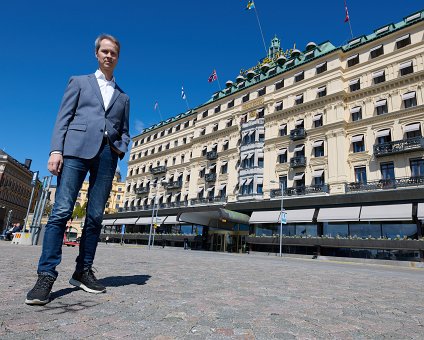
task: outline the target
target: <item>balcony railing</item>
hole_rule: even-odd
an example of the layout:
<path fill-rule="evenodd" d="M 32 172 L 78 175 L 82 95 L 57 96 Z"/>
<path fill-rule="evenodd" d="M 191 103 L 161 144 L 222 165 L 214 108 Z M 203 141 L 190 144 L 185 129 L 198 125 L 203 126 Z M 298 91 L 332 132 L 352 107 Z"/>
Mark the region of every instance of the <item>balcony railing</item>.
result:
<path fill-rule="evenodd" d="M 139 195 L 140 194 L 144 194 L 149 193 L 150 189 L 150 187 L 148 186 L 144 187 L 142 187 L 136 188 L 135 193 Z"/>
<path fill-rule="evenodd" d="M 383 179 L 376 181 L 369 181 L 365 183 L 360 182 L 356 182 L 346 183 L 345 187 L 345 191 L 348 192 L 371 191 L 379 190 L 392 189 L 406 187 L 413 187 L 424 186 L 424 176 L 417 176 L 413 177 L 405 177 L 389 179 Z"/>
<path fill-rule="evenodd" d="M 284 191 L 284 196 L 308 195 L 310 194 L 321 193 L 329 193 L 329 188 L 328 184 L 323 184 L 321 185 L 301 186 L 297 187 L 293 187 L 285 188 Z M 281 189 L 273 189 L 270 193 L 271 198 L 280 197 L 281 197 Z"/>
<path fill-rule="evenodd" d="M 290 166 L 291 168 L 304 167 L 306 166 L 306 157 L 302 156 L 295 156 L 290 159 Z"/>
<path fill-rule="evenodd" d="M 304 139 L 306 136 L 306 130 L 303 128 L 297 128 L 290 131 L 290 139 L 294 141 L 297 140 Z"/>
<path fill-rule="evenodd" d="M 420 150 L 424 149 L 424 137 L 414 137 L 412 138 L 384 143 L 374 145 L 374 156 L 379 157 L 394 154 L 409 152 Z"/>
<path fill-rule="evenodd" d="M 166 171 L 166 166 L 156 166 L 158 167 L 154 167 L 151 169 L 151 173 L 155 175 L 158 174 L 167 172 Z"/>
<path fill-rule="evenodd" d="M 181 188 L 182 186 L 182 181 L 172 181 L 165 184 L 166 189 L 172 189 Z"/>
<path fill-rule="evenodd" d="M 199 198 L 190 200 L 190 204 L 193 205 L 203 204 L 214 203 L 222 203 L 226 202 L 226 197 L 224 197 L 218 196 L 220 197 L 215 197 Z"/>
<path fill-rule="evenodd" d="M 212 160 L 217 159 L 218 155 L 219 154 L 215 151 L 210 151 L 206 153 L 206 156 L 207 160 Z"/>
<path fill-rule="evenodd" d="M 208 182 L 212 182 L 216 181 L 216 173 L 208 173 L 210 174 L 206 174 L 205 177 L 205 181 Z"/>

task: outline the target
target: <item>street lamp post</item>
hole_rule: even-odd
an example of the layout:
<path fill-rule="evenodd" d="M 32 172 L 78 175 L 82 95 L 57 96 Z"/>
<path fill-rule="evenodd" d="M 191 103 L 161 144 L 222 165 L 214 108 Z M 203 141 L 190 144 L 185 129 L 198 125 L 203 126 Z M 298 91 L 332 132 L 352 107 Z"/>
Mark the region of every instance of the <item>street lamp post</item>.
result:
<path fill-rule="evenodd" d="M 279 256 L 282 257 L 282 236 L 283 222 L 284 204 L 283 206 L 284 196 L 284 182 L 282 182 L 278 184 L 280 184 L 281 196 L 280 218 L 280 222 L 279 239 Z M 277 182 L 272 180 L 271 183 L 279 183 Z"/>

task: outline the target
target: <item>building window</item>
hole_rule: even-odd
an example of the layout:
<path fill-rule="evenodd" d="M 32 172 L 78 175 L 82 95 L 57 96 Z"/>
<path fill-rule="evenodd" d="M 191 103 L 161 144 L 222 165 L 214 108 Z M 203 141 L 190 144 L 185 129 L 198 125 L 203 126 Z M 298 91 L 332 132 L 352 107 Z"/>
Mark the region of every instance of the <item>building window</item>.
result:
<path fill-rule="evenodd" d="M 189 121 L 186 121 L 184 124 L 184 128 L 188 128 L 189 126 Z"/>
<path fill-rule="evenodd" d="M 161 152 L 162 150 L 162 146 L 159 146 L 158 148 L 158 152 Z"/>
<path fill-rule="evenodd" d="M 409 92 L 403 95 L 402 96 L 403 101 L 405 109 L 406 108 L 408 108 L 417 106 L 416 93 L 414 92 Z"/>
<path fill-rule="evenodd" d="M 401 37 L 396 40 L 396 48 L 398 49 L 402 48 L 411 44 L 411 41 L 410 34 L 408 34 L 406 35 Z"/>
<path fill-rule="evenodd" d="M 351 67 L 359 63 L 359 54 L 357 54 L 352 56 L 347 59 L 347 66 L 350 67 Z"/>
<path fill-rule="evenodd" d="M 166 150 L 169 150 L 170 146 L 170 142 L 168 142 L 165 147 Z"/>
<path fill-rule="evenodd" d="M 323 114 L 316 114 L 313 118 L 313 124 L 315 128 L 317 128 L 323 126 Z"/>
<path fill-rule="evenodd" d="M 185 159 L 185 156 L 183 155 L 181 155 L 181 163 L 184 163 Z"/>
<path fill-rule="evenodd" d="M 392 162 L 388 162 L 386 163 L 381 163 L 380 166 L 381 175 L 382 179 L 387 180 L 391 180 L 395 178 L 394 167 L 394 163 Z"/>
<path fill-rule="evenodd" d="M 323 97 L 327 95 L 327 91 L 326 86 L 321 86 L 323 87 L 319 87 L 317 90 L 317 94 L 318 98 L 319 98 Z"/>
<path fill-rule="evenodd" d="M 202 136 L 205 135 L 206 131 L 206 130 L 204 127 L 200 132 L 201 137 Z"/>
<path fill-rule="evenodd" d="M 355 91 L 360 90 L 360 80 L 358 79 L 354 79 L 356 80 L 352 80 L 349 82 L 349 86 L 350 92 L 354 92 Z"/>
<path fill-rule="evenodd" d="M 379 56 L 383 55 L 384 53 L 383 45 L 380 45 L 375 47 L 370 50 L 370 58 L 373 59 L 378 57 Z"/>
<path fill-rule="evenodd" d="M 185 137 L 184 136 L 182 140 L 183 144 L 186 144 L 187 142 L 187 138 Z"/>
<path fill-rule="evenodd" d="M 257 192 L 256 190 L 257 194 L 262 194 L 263 192 L 263 184 L 257 184 Z"/>
<path fill-rule="evenodd" d="M 223 146 L 223 151 L 228 150 L 229 146 L 229 141 L 224 141 Z"/>
<path fill-rule="evenodd" d="M 204 111 L 202 114 L 202 118 L 204 118 L 208 117 L 208 110 Z"/>
<path fill-rule="evenodd" d="M 264 166 L 264 158 L 258 158 L 258 166 L 259 168 L 263 168 Z"/>
<path fill-rule="evenodd" d="M 322 63 L 316 66 L 316 74 L 319 74 L 324 72 L 327 71 L 327 62 L 323 62 L 325 63 Z"/>
<path fill-rule="evenodd" d="M 352 121 L 357 121 L 362 119 L 362 108 L 358 106 L 351 109 L 351 113 Z"/>
<path fill-rule="evenodd" d="M 365 151 L 364 139 L 364 135 L 357 135 L 352 137 L 352 145 L 353 151 L 354 153 L 361 152 Z"/>
<path fill-rule="evenodd" d="M 374 85 L 384 82 L 385 82 L 385 71 L 383 70 L 381 71 L 380 71 L 373 73 L 373 81 Z"/>
<path fill-rule="evenodd" d="M 218 131 L 218 124 L 217 123 L 213 125 L 212 131 L 214 132 Z"/>
<path fill-rule="evenodd" d="M 178 147 L 178 140 L 175 140 L 174 143 L 174 147 Z"/>
<path fill-rule="evenodd" d="M 294 81 L 296 82 L 300 82 L 298 81 L 304 80 L 304 71 L 302 71 L 294 75 Z"/>
<path fill-rule="evenodd" d="M 422 137 L 421 130 L 421 124 L 419 123 L 415 123 L 407 125 L 406 125 L 404 129 L 406 136 L 407 139 L 419 137 Z"/>
<path fill-rule="evenodd" d="M 360 167 L 356 167 L 354 168 L 355 182 L 358 183 L 366 184 L 367 182 L 366 166 L 362 166 Z"/>
<path fill-rule="evenodd" d="M 405 62 L 399 65 L 400 73 L 401 76 L 404 76 L 413 73 L 413 66 L 412 61 L 407 61 L 409 62 Z"/>
<path fill-rule="evenodd" d="M 316 186 L 323 186 L 325 184 L 324 175 L 324 170 L 315 170 L 313 174 L 313 185 Z"/>
<path fill-rule="evenodd" d="M 263 89 L 258 90 L 258 97 L 260 97 L 266 94 L 266 87 L 261 88 Z"/>
<path fill-rule="evenodd" d="M 233 120 L 232 119 L 228 119 L 226 125 L 227 128 L 232 126 L 233 122 Z"/>
<path fill-rule="evenodd" d="M 180 129 L 180 124 L 175 126 L 175 131 L 179 131 Z"/>
<path fill-rule="evenodd" d="M 317 157 L 323 157 L 324 155 L 324 142 L 322 141 L 317 141 L 313 144 L 314 152 L 314 156 Z"/>
<path fill-rule="evenodd" d="M 299 94 L 301 95 L 297 95 L 295 98 L 295 104 L 298 105 L 302 104 L 304 102 L 303 95 L 304 94 Z"/>
<path fill-rule="evenodd" d="M 227 162 L 221 165 L 221 171 L 220 169 L 221 174 L 226 174 L 228 171 L 228 164 Z"/>
<path fill-rule="evenodd" d="M 259 133 L 258 137 L 258 141 L 260 142 L 264 142 L 265 138 L 265 134 L 263 133 Z"/>
<path fill-rule="evenodd" d="M 281 164 L 287 163 L 287 149 L 283 149 L 278 151 L 278 162 Z"/>
<path fill-rule="evenodd" d="M 424 175 L 424 159 L 411 159 L 410 161 L 411 177 L 423 177 Z"/>
<path fill-rule="evenodd" d="M 279 135 L 282 136 L 286 136 L 287 134 L 287 124 L 284 124 L 280 125 L 279 131 Z"/>
<path fill-rule="evenodd" d="M 391 142 L 391 136 L 390 129 L 385 129 L 377 132 L 377 144 L 382 144 Z"/>
<path fill-rule="evenodd" d="M 245 95 L 242 97 L 242 102 L 244 103 L 248 101 L 249 101 L 250 97 L 250 94 L 249 93 Z"/>
<path fill-rule="evenodd" d="M 201 170 L 199 172 L 199 177 L 201 178 L 205 177 L 205 168 L 201 168 Z"/>
<path fill-rule="evenodd" d="M 207 147 L 204 147 L 202 150 L 202 156 L 206 156 L 207 151 Z"/>
<path fill-rule="evenodd" d="M 215 113 L 219 113 L 221 109 L 221 105 L 217 105 L 219 106 L 215 107 L 214 112 Z"/>
<path fill-rule="evenodd" d="M 375 105 L 377 115 L 387 114 L 388 112 L 387 100 L 385 99 L 384 99 L 376 102 Z"/>
<path fill-rule="evenodd" d="M 227 108 L 230 108 L 234 107 L 234 99 L 232 100 L 229 102 L 228 101 Z"/>
<path fill-rule="evenodd" d="M 284 87 L 284 79 L 281 80 L 275 83 L 275 90 L 278 90 Z"/>
<path fill-rule="evenodd" d="M 283 102 L 277 102 L 275 105 L 275 111 L 281 111 L 283 108 Z"/>

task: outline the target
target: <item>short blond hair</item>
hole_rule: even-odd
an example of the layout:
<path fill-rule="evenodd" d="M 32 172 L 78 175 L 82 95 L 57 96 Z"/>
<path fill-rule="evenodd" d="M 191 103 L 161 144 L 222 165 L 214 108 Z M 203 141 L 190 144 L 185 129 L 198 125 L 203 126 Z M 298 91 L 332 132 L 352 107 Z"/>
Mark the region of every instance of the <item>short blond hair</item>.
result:
<path fill-rule="evenodd" d="M 120 52 L 120 43 L 118 39 L 117 39 L 113 36 L 109 34 L 102 34 L 98 36 L 95 41 L 95 52 L 97 53 L 100 47 L 100 44 L 102 40 L 106 39 L 111 41 L 117 46 L 118 52 L 118 56 Z"/>

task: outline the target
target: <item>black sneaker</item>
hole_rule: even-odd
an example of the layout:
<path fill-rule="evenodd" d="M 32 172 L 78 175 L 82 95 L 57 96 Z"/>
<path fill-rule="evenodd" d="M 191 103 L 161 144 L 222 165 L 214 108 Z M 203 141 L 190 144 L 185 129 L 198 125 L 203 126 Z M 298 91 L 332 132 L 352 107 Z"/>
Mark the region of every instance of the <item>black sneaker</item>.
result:
<path fill-rule="evenodd" d="M 82 272 L 74 272 L 69 282 L 70 284 L 80 288 L 87 292 L 96 294 L 98 293 L 102 293 L 106 291 L 106 287 L 100 284 L 94 275 L 93 269 L 89 269 Z"/>
<path fill-rule="evenodd" d="M 31 305 L 43 305 L 47 304 L 50 300 L 50 294 L 51 290 L 56 278 L 52 276 L 45 273 L 38 274 L 38 279 L 35 285 L 28 293 L 26 298 L 25 303 Z"/>

